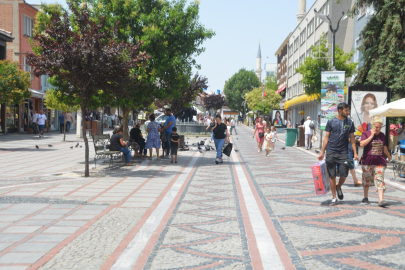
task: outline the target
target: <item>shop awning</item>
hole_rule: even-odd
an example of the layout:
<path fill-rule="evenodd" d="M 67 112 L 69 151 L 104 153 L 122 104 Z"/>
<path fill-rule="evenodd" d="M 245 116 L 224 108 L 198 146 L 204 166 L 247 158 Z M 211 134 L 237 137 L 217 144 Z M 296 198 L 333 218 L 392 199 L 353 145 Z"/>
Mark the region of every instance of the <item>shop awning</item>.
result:
<path fill-rule="evenodd" d="M 33 89 L 29 89 L 31 93 L 32 97 L 37 98 L 45 98 L 45 93 L 41 91 Z"/>
<path fill-rule="evenodd" d="M 288 100 L 285 102 L 284 107 L 285 109 L 289 107 L 297 105 L 308 102 L 313 101 L 319 98 L 320 96 L 320 94 L 313 94 L 309 96 L 305 94 L 300 96 L 299 96 L 290 100 Z"/>
<path fill-rule="evenodd" d="M 287 86 L 283 86 L 279 88 L 276 92 L 277 93 L 279 93 L 283 91 L 286 87 Z"/>
<path fill-rule="evenodd" d="M 384 105 L 377 108 L 369 111 L 370 115 L 370 116 L 391 117 L 404 117 L 405 115 L 405 98 L 398 100 Z"/>

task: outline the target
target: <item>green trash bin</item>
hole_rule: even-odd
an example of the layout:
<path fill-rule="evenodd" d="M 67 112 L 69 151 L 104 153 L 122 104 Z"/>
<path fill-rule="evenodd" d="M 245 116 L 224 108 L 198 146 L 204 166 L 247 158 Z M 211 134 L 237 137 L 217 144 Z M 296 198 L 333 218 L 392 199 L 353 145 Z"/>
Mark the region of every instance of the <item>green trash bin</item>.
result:
<path fill-rule="evenodd" d="M 298 129 L 292 128 L 287 128 L 285 129 L 286 133 L 286 137 L 285 146 L 294 146 L 297 137 L 298 131 Z"/>

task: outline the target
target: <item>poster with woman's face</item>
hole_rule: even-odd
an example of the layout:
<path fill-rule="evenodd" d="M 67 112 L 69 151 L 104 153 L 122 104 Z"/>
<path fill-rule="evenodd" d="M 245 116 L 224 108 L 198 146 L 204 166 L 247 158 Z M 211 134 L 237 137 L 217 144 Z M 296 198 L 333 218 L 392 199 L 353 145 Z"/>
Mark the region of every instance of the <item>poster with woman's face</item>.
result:
<path fill-rule="evenodd" d="M 372 129 L 373 127 L 371 123 L 374 118 L 370 116 L 369 111 L 374 109 L 387 103 L 387 92 L 381 92 L 359 91 L 352 91 L 351 94 L 351 117 L 354 122 L 356 131 L 355 135 L 360 136 L 364 132 Z M 386 124 L 386 119 L 382 118 L 384 125 Z"/>
<path fill-rule="evenodd" d="M 284 125 L 284 110 L 272 110 L 272 122 L 273 126 L 280 127 Z"/>

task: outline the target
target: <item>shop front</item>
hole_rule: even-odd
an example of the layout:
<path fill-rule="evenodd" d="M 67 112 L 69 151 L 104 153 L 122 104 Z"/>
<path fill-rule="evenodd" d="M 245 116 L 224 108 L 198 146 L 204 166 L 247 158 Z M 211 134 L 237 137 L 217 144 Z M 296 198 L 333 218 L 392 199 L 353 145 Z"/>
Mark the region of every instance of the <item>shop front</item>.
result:
<path fill-rule="evenodd" d="M 301 123 L 304 118 L 304 122 L 307 116 L 310 116 L 312 121 L 316 124 L 317 128 L 319 128 L 319 124 L 320 120 L 318 118 L 321 107 L 318 93 L 310 96 L 304 94 L 295 98 L 285 101 L 284 108 L 288 110 L 287 117 L 291 119 L 291 122 L 294 128 Z"/>

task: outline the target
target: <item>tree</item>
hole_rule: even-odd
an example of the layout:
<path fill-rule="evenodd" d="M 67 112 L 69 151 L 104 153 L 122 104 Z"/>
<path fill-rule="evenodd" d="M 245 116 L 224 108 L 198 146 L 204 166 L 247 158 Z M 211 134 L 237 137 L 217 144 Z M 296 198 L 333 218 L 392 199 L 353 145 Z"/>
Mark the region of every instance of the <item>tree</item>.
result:
<path fill-rule="evenodd" d="M 208 87 L 207 82 L 208 84 L 208 79 L 199 75 L 198 76 L 198 72 L 189 82 L 188 86 L 179 90 L 176 94 L 167 99 L 163 100 L 156 100 L 155 105 L 160 108 L 163 108 L 165 105 L 169 105 L 174 115 L 177 115 L 181 109 L 190 108 L 192 102 L 196 99 L 197 95 L 203 93 L 203 89 Z"/>
<path fill-rule="evenodd" d="M 179 98 L 179 89 L 185 90 L 189 87 L 190 71 L 194 68 L 200 69 L 194 58 L 206 50 L 201 43 L 215 35 L 213 31 L 205 28 L 199 21 L 199 2 L 192 2 L 187 5 L 185 0 L 166 1 L 154 0 L 139 0 L 135 1 L 119 0 L 89 0 L 93 8 L 93 17 L 96 21 L 100 16 L 106 16 L 107 26 L 113 26 L 119 21 L 121 26 L 117 36 L 119 41 L 132 42 L 143 41 L 141 49 L 147 52 L 152 57 L 146 66 L 139 70 L 138 78 L 140 79 L 139 91 L 128 96 L 131 99 L 137 99 L 141 104 L 156 100 L 174 100 Z M 88 0 L 73 0 L 75 5 L 79 6 Z"/>
<path fill-rule="evenodd" d="M 7 60 L 0 60 L 0 103 L 13 104 L 20 104 L 22 101 L 31 96 L 31 92 L 29 91 L 30 83 L 30 73 L 23 71 L 18 68 L 18 63 Z"/>
<path fill-rule="evenodd" d="M 305 92 L 308 95 L 316 94 L 321 92 L 321 73 L 323 68 L 326 71 L 332 69 L 331 63 L 327 59 L 331 57 L 331 52 L 329 52 L 329 48 L 327 45 L 327 41 L 325 37 L 322 37 L 318 46 L 311 46 L 311 52 L 312 52 L 310 57 L 306 57 L 304 63 L 299 66 L 295 71 L 303 75 L 302 85 L 303 84 Z M 354 73 L 356 69 L 357 63 L 350 63 L 353 53 L 354 52 L 346 53 L 336 45 L 335 48 L 335 64 L 336 70 L 345 71 L 345 77 L 351 77 Z"/>
<path fill-rule="evenodd" d="M 359 49 L 363 55 L 362 59 L 363 64 L 359 69 L 355 81 L 356 84 L 371 84 L 384 85 L 392 89 L 394 98 L 396 99 L 405 97 L 405 41 L 404 37 L 405 29 L 405 14 L 404 12 L 405 0 L 387 0 L 383 1 L 367 0 L 357 0 L 354 4 L 351 10 L 351 15 L 358 14 L 361 7 L 372 6 L 376 15 L 371 18 L 360 34 L 360 37 L 363 41 Z"/>
<path fill-rule="evenodd" d="M 55 13 L 46 25 L 44 32 L 34 33 L 33 40 L 37 43 L 36 53 L 28 53 L 27 58 L 36 76 L 45 75 L 56 76 L 66 84 L 64 95 L 80 99 L 80 106 L 83 116 L 94 96 L 100 95 L 100 88 L 105 94 L 112 93 L 117 93 L 115 86 L 130 76 L 130 71 L 144 65 L 149 57 L 146 53 L 139 50 L 141 43 L 135 45 L 115 41 L 119 28 L 119 22 L 112 29 L 105 26 L 105 17 L 100 18 L 97 23 L 90 18 L 89 10 L 85 4 L 79 9 L 70 3 L 69 6 L 75 19 L 70 21 L 68 12 L 63 10 L 62 15 Z M 83 128 L 83 136 L 85 144 L 85 176 L 89 177 L 89 149 L 87 137 Z M 83 117 L 81 126 L 85 126 L 85 117 Z"/>
<path fill-rule="evenodd" d="M 215 110 L 221 109 L 222 107 L 226 105 L 226 101 L 224 97 L 219 94 L 214 94 L 210 95 L 207 95 L 203 97 L 203 101 L 205 109 L 208 110 L 214 109 Z"/>
<path fill-rule="evenodd" d="M 267 76 L 264 80 L 265 89 L 277 91 L 275 90 L 278 90 L 277 83 L 277 76 L 273 74 L 270 74 L 270 76 Z"/>
<path fill-rule="evenodd" d="M 228 80 L 226 81 L 225 86 L 224 92 L 226 96 L 226 100 L 228 105 L 231 109 L 235 111 L 239 111 L 241 107 L 244 100 L 245 93 L 249 92 L 255 87 L 260 87 L 261 83 L 254 72 L 255 71 L 247 71 L 244 67 L 236 73 Z"/>
<path fill-rule="evenodd" d="M 47 108 L 66 112 L 67 111 L 76 111 L 80 109 L 80 103 L 77 104 L 72 106 L 67 105 L 67 102 L 63 100 L 62 92 L 52 89 L 48 89 L 45 100 L 44 100 L 47 107 Z M 66 121 L 64 121 L 64 136 L 63 141 L 65 141 L 66 133 Z"/>
<path fill-rule="evenodd" d="M 269 90 L 266 91 L 266 98 L 265 96 L 263 100 L 262 98 L 262 89 L 260 88 L 254 88 L 253 90 L 246 94 L 246 100 L 249 108 L 254 111 L 255 109 L 264 113 L 268 113 L 273 109 L 279 109 L 279 103 L 281 99 L 280 95 L 275 93 L 275 91 Z"/>

